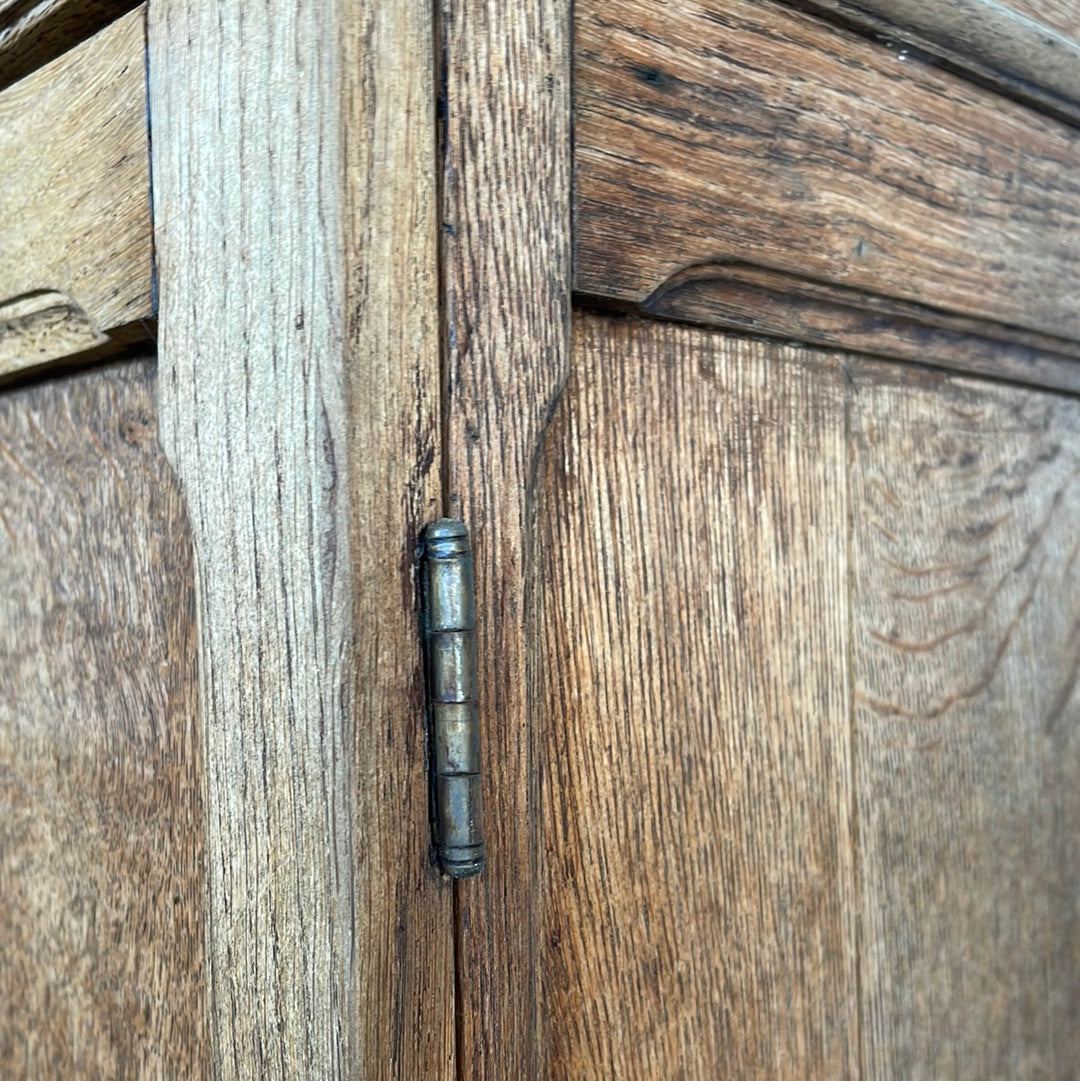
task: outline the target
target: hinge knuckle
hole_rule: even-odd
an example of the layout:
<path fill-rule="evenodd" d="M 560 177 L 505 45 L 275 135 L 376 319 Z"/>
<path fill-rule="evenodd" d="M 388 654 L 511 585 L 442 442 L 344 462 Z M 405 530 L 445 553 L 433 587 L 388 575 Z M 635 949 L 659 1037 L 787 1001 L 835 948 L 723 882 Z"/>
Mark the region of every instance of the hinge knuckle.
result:
<path fill-rule="evenodd" d="M 475 594 L 473 558 L 466 525 L 456 519 L 439 519 L 425 529 L 422 552 L 425 648 L 427 668 L 428 710 L 433 792 L 433 829 L 438 860 L 447 874 L 458 879 L 475 875 L 483 869 L 485 857 L 483 833 L 477 681 Z"/>

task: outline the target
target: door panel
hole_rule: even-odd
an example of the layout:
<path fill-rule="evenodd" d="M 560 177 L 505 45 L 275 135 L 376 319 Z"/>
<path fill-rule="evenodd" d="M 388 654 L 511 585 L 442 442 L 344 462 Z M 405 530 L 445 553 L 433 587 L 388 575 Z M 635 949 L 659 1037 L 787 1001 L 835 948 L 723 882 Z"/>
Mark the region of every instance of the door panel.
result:
<path fill-rule="evenodd" d="M 1078 405 L 1061 396 L 663 324 L 581 315 L 575 325 L 572 375 L 547 436 L 537 515 L 537 597 L 534 640 L 540 734 L 544 932 L 540 952 L 551 1076 L 556 1078 L 1071 1077 L 1078 1057 L 1080 800 L 1077 796 L 1080 646 Z"/>
<path fill-rule="evenodd" d="M 842 1078 L 854 1072 L 856 983 L 853 928 L 845 582 L 847 573 L 843 373 L 837 357 L 659 324 L 581 317 L 573 335 L 573 374 L 548 438 L 537 529 L 543 601 L 536 643 L 542 698 L 543 827 L 546 915 L 542 952 L 552 1078 Z"/>
<path fill-rule="evenodd" d="M 868 1074 L 876 1077 L 1073 1078 L 1080 1056 L 1080 696 L 1076 692 L 1080 647 L 1080 408 L 1074 399 L 864 362 L 853 368 L 851 422 L 854 669 L 856 690 L 855 763 L 862 927 L 863 1048 Z"/>
<path fill-rule="evenodd" d="M 140 360 L 0 394 L 0 909 L 0 1075 L 6 1078 L 191 1079 L 205 1076 L 209 1056 L 205 1021 L 203 748 L 198 718 L 193 557 L 186 517 L 176 482 L 157 443 L 153 360 Z"/>

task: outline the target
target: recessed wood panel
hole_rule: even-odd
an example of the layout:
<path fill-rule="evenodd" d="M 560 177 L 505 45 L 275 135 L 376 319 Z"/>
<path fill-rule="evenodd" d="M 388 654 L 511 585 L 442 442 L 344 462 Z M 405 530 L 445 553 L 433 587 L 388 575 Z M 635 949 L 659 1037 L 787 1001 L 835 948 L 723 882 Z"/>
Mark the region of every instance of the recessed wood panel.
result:
<path fill-rule="evenodd" d="M 841 363 L 831 356 L 666 325 L 583 317 L 575 323 L 572 376 L 547 434 L 536 524 L 535 702 L 532 723 L 541 728 L 544 935 L 539 946 L 552 1078 L 838 1078 L 858 1076 L 849 789 L 844 391 Z"/>
<path fill-rule="evenodd" d="M 804 279 L 1062 337 L 1080 337 L 1080 136 L 1074 129 L 919 60 L 782 4 L 747 0 L 673 0 L 661 9 L 642 0 L 584 0 L 575 7 L 576 290 L 639 304 L 687 265 L 739 263 L 786 275 L 792 290 Z"/>
<path fill-rule="evenodd" d="M 204 769 L 196 671 L 195 588 L 192 545 L 178 485 L 156 441 L 155 365 L 149 358 L 0 394 L 0 872 L 0 1075 L 9 1078 L 204 1078 L 209 1061 L 204 954 Z"/>
<path fill-rule="evenodd" d="M 1080 655 L 1080 408 L 1073 399 L 958 379 L 918 375 L 867 362 L 854 367 L 851 418 L 854 612 L 855 748 L 862 926 L 863 1058 L 868 1077 L 1072 1078 L 1080 1058 Z"/>
<path fill-rule="evenodd" d="M 54 361 L 68 355 L 151 335 L 144 323 L 153 317 L 152 264 L 144 9 L 138 9 L 120 19 L 94 37 L 0 93 L 0 376 Z"/>

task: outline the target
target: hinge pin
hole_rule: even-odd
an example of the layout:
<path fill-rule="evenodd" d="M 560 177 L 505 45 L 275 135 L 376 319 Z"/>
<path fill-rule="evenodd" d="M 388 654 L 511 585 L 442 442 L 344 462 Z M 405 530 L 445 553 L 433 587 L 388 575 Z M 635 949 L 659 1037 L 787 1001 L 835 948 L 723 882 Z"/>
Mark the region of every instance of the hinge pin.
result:
<path fill-rule="evenodd" d="M 450 877 L 463 878 L 478 874 L 484 866 L 475 622 L 475 593 L 473 558 L 467 529 L 461 521 L 441 518 L 427 527 L 423 540 L 424 621 L 434 797 L 433 801 L 435 846 L 440 864 Z"/>

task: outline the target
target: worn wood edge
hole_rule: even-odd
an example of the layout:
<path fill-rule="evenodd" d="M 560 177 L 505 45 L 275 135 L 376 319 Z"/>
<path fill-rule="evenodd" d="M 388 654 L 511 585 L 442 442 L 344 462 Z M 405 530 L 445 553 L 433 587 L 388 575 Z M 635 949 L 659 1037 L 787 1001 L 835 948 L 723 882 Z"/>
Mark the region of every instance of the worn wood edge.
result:
<path fill-rule="evenodd" d="M 639 304 L 617 305 L 647 316 L 771 337 L 792 339 L 870 356 L 915 363 L 1080 394 L 1080 343 L 944 312 L 919 304 L 809 279 L 750 263 L 726 262 L 691 266 L 672 276 Z M 608 300 L 578 294 L 574 299 L 585 306 L 604 306 Z"/>
<path fill-rule="evenodd" d="M 967 74 L 1018 100 L 1074 124 L 1080 124 L 1080 41 L 997 0 L 950 0 L 946 3 L 928 3 L 924 0 L 788 0 L 794 5 L 874 36 L 890 44 L 902 43 L 942 60 L 962 74 Z"/>
<path fill-rule="evenodd" d="M 0 0 L 0 89 L 18 80 L 93 34 L 110 22 L 136 7 L 142 0 Z"/>
<path fill-rule="evenodd" d="M 537 477 L 546 430 L 568 375 L 571 255 L 571 6 L 569 0 L 441 0 L 437 52 L 441 66 L 441 254 L 444 363 L 444 508 L 463 517 L 472 529 L 476 562 L 480 702 L 487 780 L 484 796 L 488 864 L 483 876 L 456 884 L 459 1003 L 458 1052 L 462 1077 L 548 1077 L 538 946 L 541 922 L 538 737 L 531 724 L 539 709 L 532 600 L 537 587 L 533 538 Z"/>
<path fill-rule="evenodd" d="M 145 10 L 144 6 L 128 13 L 76 48 L 0 93 L 0 208 L 4 210 L 0 251 L 0 380 L 76 356 L 105 359 L 145 336 L 154 314 L 145 64 Z"/>
<path fill-rule="evenodd" d="M 160 298 L 161 439 L 182 483 L 192 520 L 198 573 L 201 699 L 208 763 L 208 962 L 216 1078 L 452 1076 L 454 1070 L 452 893 L 430 862 L 412 537 L 438 504 L 438 335 L 430 8 L 421 2 L 273 3 L 252 21 L 238 0 L 209 7 L 198 0 L 155 0 L 149 16 L 149 65 Z"/>

